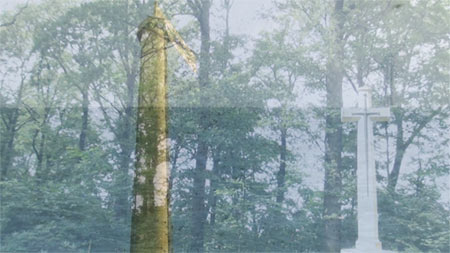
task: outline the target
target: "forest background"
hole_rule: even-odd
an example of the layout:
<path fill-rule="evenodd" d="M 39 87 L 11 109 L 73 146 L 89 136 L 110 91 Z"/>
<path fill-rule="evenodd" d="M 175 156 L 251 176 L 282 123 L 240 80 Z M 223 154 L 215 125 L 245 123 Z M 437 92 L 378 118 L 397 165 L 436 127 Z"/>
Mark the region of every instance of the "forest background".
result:
<path fill-rule="evenodd" d="M 352 245 L 356 239 L 356 125 L 340 123 L 340 107 L 354 106 L 355 89 L 367 84 L 374 89 L 374 106 L 390 106 L 393 114 L 389 123 L 376 123 L 375 134 L 380 224 L 380 238 L 385 249 L 409 252 L 450 252 L 450 202 L 448 185 L 450 164 L 449 137 L 450 120 L 449 49 L 450 3 L 444 0 L 404 1 L 391 0 L 377 1 L 343 0 L 313 1 L 161 0 L 162 8 L 198 56 L 200 71 L 194 75 L 173 50 L 169 49 L 169 83 L 172 245 L 174 252 L 335 252 Z M 152 12 L 153 1 L 138 0 L 104 1 L 43 0 L 23 3 L 1 13 L 0 20 L 0 252 L 125 252 L 129 250 L 135 139 L 135 126 L 140 50 L 136 35 L 138 24 Z"/>

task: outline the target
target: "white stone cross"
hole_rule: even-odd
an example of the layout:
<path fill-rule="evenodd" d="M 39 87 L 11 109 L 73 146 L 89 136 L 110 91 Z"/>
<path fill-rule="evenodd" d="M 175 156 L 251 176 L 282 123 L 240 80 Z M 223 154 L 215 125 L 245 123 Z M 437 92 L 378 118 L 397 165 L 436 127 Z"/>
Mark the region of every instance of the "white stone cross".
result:
<path fill-rule="evenodd" d="M 357 199 L 358 205 L 357 209 L 358 231 L 358 238 L 356 242 L 355 249 L 346 251 L 350 252 L 381 252 L 382 248 L 378 236 L 378 217 L 377 204 L 376 181 L 376 175 L 374 155 L 373 132 L 373 121 L 388 121 L 390 116 L 390 108 L 371 108 L 371 89 L 367 87 L 362 87 L 358 89 L 358 108 L 342 108 L 341 113 L 341 118 L 342 122 L 358 121 L 357 136 Z"/>

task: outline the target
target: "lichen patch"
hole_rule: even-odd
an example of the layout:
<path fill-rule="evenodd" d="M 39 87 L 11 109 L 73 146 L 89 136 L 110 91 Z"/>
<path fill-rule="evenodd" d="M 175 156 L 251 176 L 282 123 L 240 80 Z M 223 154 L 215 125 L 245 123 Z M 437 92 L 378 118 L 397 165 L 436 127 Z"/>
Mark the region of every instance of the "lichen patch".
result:
<path fill-rule="evenodd" d="M 146 177 L 142 175 L 139 175 L 138 177 L 138 181 L 140 184 L 144 184 L 146 180 Z"/>
<path fill-rule="evenodd" d="M 165 134 L 160 134 L 158 140 L 159 138 L 158 147 L 157 145 L 158 150 L 166 150 L 168 146 L 168 138 L 165 138 Z"/>
<path fill-rule="evenodd" d="M 167 204 L 167 198 L 169 183 L 169 164 L 167 161 L 161 163 L 156 167 L 156 171 L 155 175 L 153 179 L 154 189 L 154 200 L 155 206 L 159 207 L 164 206 Z"/>
<path fill-rule="evenodd" d="M 136 195 L 136 209 L 138 213 L 141 212 L 141 208 L 143 205 L 143 197 L 140 195 Z"/>

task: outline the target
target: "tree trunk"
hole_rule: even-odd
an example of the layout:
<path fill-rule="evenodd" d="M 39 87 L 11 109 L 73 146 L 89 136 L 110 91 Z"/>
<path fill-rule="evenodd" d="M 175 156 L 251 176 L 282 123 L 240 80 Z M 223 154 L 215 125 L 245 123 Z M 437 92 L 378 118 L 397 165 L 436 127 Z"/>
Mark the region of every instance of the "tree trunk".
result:
<path fill-rule="evenodd" d="M 219 170 L 219 156 L 218 151 L 213 157 L 213 163 L 212 174 L 210 190 L 210 198 L 209 196 L 210 202 L 210 223 L 211 231 L 214 232 L 214 230 L 216 219 L 216 214 L 217 198 L 216 191 L 218 187 L 219 177 L 220 177 Z"/>
<path fill-rule="evenodd" d="M 276 201 L 279 205 L 280 204 L 284 201 L 285 185 L 286 165 L 286 160 L 287 148 L 286 141 L 287 133 L 287 129 L 283 128 L 281 130 L 281 134 L 280 159 L 280 163 L 279 170 L 277 174 L 277 192 Z"/>
<path fill-rule="evenodd" d="M 327 102 L 325 142 L 325 169 L 324 192 L 323 214 L 324 220 L 324 233 L 325 237 L 324 252 L 340 252 L 341 226 L 340 218 L 341 212 L 340 193 L 341 195 L 341 163 L 342 141 L 342 127 L 340 117 L 340 109 L 342 106 L 342 85 L 343 77 L 342 60 L 343 56 L 342 35 L 342 13 L 344 0 L 335 0 L 335 10 L 333 14 L 334 31 L 333 45 L 330 45 L 332 51 L 329 55 L 327 66 L 326 93 Z"/>
<path fill-rule="evenodd" d="M 205 180 L 206 164 L 208 148 L 205 142 L 200 137 L 198 140 L 198 144 L 196 156 L 196 162 L 194 174 L 193 192 L 192 205 L 192 215 L 191 226 L 192 240 L 190 248 L 190 251 L 195 252 L 203 252 L 204 236 L 204 227 L 206 222 L 205 201 Z"/>
<path fill-rule="evenodd" d="M 388 188 L 389 191 L 394 191 L 398 181 L 401 166 L 402 162 L 407 149 L 415 139 L 433 118 L 441 112 L 442 108 L 439 108 L 430 112 L 428 116 L 424 118 L 415 126 L 407 140 L 404 136 L 403 121 L 405 112 L 400 107 L 394 110 L 395 119 L 395 123 L 397 128 L 396 145 L 396 152 L 393 167 L 389 175 Z"/>
<path fill-rule="evenodd" d="M 18 108 L 4 108 L 2 113 L 9 114 L 8 120 L 8 124 L 6 127 L 5 133 L 2 133 L 3 137 L 1 138 L 0 147 L 0 160 L 1 174 L 0 181 L 6 180 L 8 172 L 14 153 L 14 141 L 16 133 L 17 128 L 18 114 L 19 116 Z"/>
<path fill-rule="evenodd" d="M 48 168 L 46 160 L 47 156 L 47 135 L 50 113 L 51 108 L 47 106 L 44 109 L 43 119 L 39 129 L 35 133 L 33 137 L 32 143 L 32 147 L 37 159 L 37 163 L 36 170 L 35 174 L 37 178 L 43 181 L 47 178 L 48 174 Z M 37 143 L 37 137 L 40 135 L 39 143 Z"/>
<path fill-rule="evenodd" d="M 405 149 L 403 141 L 403 113 L 400 108 L 395 110 L 394 109 L 395 121 L 395 122 L 397 129 L 395 152 L 395 155 L 393 167 L 388 177 L 389 178 L 388 185 L 388 190 L 393 191 L 395 190 L 395 187 L 397 183 L 401 165 L 404 154 Z"/>
<path fill-rule="evenodd" d="M 130 210 L 129 205 L 129 188 L 130 182 L 129 171 L 132 160 L 131 156 L 134 149 L 132 139 L 134 135 L 132 128 L 134 113 L 133 107 L 135 96 L 134 94 L 135 90 L 135 71 L 131 69 L 131 73 L 127 73 L 127 98 L 122 121 L 121 128 L 119 128 L 119 136 L 115 136 L 119 140 L 120 150 L 120 166 L 116 184 L 119 191 L 114 202 L 114 207 L 117 218 L 126 219 L 129 215 Z"/>
<path fill-rule="evenodd" d="M 88 89 L 86 88 L 87 89 L 81 91 L 82 95 L 82 117 L 81 130 L 79 138 L 79 150 L 84 151 L 86 147 L 87 130 L 88 126 L 89 106 Z"/>
<path fill-rule="evenodd" d="M 199 126 L 197 140 L 196 165 L 194 171 L 193 196 L 192 201 L 191 229 L 192 239 L 190 250 L 192 252 L 203 252 L 204 236 L 204 227 L 206 222 L 205 199 L 205 180 L 206 164 L 208 152 L 208 148 L 204 134 L 205 130 L 209 127 L 207 122 L 208 120 L 207 108 L 200 108 Z M 207 87 L 209 83 L 209 68 L 211 60 L 210 57 L 210 19 L 209 21 L 211 1 L 209 0 L 202 0 L 194 3 L 190 2 L 190 4 L 200 25 L 201 39 L 201 43 L 199 75 L 199 83 L 201 89 Z M 202 95 L 201 102 L 205 102 L 206 98 Z M 207 106 L 204 103 L 202 106 Z"/>
<path fill-rule="evenodd" d="M 131 239 L 130 252 L 170 252 L 169 212 L 168 188 L 169 184 L 169 170 L 167 114 L 167 99 L 166 68 L 167 64 L 166 53 L 166 42 L 164 36 L 163 25 L 161 21 L 163 15 L 157 10 L 156 3 L 154 17 L 150 17 L 141 24 L 138 34 L 142 49 L 141 54 L 141 70 L 138 94 L 137 130 L 136 137 L 136 175 L 134 179 L 134 203 L 132 213 Z"/>
<path fill-rule="evenodd" d="M 22 102 L 22 97 L 25 80 L 26 79 L 22 78 L 17 94 L 17 98 L 12 108 L 1 108 L 1 113 L 6 115 L 7 122 L 5 122 L 5 135 L 1 138 L 0 143 L 0 181 L 6 180 L 9 168 L 11 166 L 11 162 L 14 156 L 14 142 L 16 134 L 18 130 L 19 107 Z"/>

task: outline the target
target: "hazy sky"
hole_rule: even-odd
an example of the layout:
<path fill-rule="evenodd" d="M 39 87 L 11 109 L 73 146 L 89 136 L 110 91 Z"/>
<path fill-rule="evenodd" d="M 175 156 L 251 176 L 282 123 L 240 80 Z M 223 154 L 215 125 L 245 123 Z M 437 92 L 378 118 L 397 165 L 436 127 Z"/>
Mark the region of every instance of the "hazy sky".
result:
<path fill-rule="evenodd" d="M 235 0 L 232 8 L 230 22 L 232 32 L 242 34 L 256 35 L 260 31 L 269 25 L 267 22 L 262 22 L 262 20 L 257 21 L 257 13 L 260 11 L 269 7 L 272 0 Z M 11 10 L 15 8 L 19 4 L 23 4 L 27 2 L 34 3 L 40 2 L 43 0 L 0 0 L 0 12 Z"/>
<path fill-rule="evenodd" d="M 16 5 L 21 3 L 25 3 L 28 1 L 26 0 L 0 0 L 0 12 L 13 9 Z M 30 3 L 37 2 L 36 0 L 29 0 Z"/>

